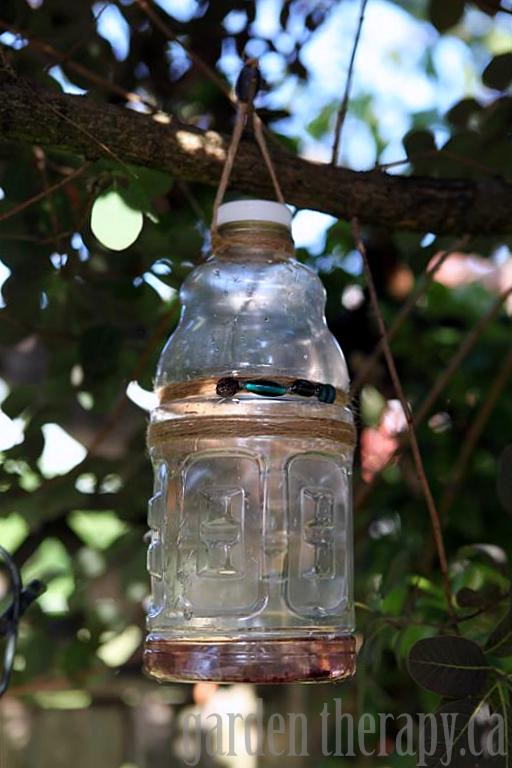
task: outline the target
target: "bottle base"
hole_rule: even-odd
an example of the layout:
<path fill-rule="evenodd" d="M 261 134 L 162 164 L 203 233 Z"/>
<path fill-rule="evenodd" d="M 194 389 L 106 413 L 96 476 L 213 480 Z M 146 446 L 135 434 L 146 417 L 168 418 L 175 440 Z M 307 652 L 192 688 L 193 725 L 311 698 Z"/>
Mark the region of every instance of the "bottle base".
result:
<path fill-rule="evenodd" d="M 169 640 L 156 634 L 147 636 L 144 651 L 144 672 L 161 682 L 169 681 L 180 682 L 210 681 L 221 683 L 239 683 L 278 684 L 298 682 L 312 683 L 341 681 L 354 675 L 356 666 L 355 639 L 353 635 L 313 639 L 295 638 L 265 640 L 179 641 Z"/>

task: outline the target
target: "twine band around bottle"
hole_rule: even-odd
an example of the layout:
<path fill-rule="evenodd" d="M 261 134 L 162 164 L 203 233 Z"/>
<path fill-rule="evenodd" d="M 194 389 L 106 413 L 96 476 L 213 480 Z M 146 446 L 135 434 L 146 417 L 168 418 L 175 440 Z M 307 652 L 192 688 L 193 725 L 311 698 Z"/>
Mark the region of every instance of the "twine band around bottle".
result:
<path fill-rule="evenodd" d="M 213 416 L 203 417 L 195 415 L 191 417 L 178 417 L 150 424 L 147 433 L 147 444 L 149 449 L 157 448 L 169 441 L 188 439 L 214 439 L 264 437 L 283 437 L 299 439 L 318 439 L 336 442 L 350 449 L 355 443 L 355 429 L 351 424 L 333 419 L 313 418 L 293 418 L 241 416 L 237 417 Z"/>
<path fill-rule="evenodd" d="M 314 397 L 325 404 L 343 406 L 347 405 L 348 397 L 346 392 L 327 384 L 289 377 L 278 376 L 264 377 L 244 377 L 239 375 L 223 376 L 172 383 L 158 389 L 157 394 L 160 405 L 164 406 L 180 400 L 193 397 L 208 397 L 220 399 L 230 399 L 238 396 L 251 394 L 274 398 L 292 395 L 307 399 Z"/>
<path fill-rule="evenodd" d="M 258 237 L 256 242 L 253 230 L 242 231 L 238 228 L 232 230 L 228 225 L 224 225 L 217 229 L 211 231 L 211 249 L 214 254 L 227 254 L 228 259 L 230 248 L 243 248 L 249 245 L 253 250 L 256 245 L 259 251 L 271 251 L 273 255 L 284 259 L 294 255 L 294 244 L 289 232 L 283 227 L 274 224 L 265 235 L 261 233 L 266 222 L 258 222 Z"/>

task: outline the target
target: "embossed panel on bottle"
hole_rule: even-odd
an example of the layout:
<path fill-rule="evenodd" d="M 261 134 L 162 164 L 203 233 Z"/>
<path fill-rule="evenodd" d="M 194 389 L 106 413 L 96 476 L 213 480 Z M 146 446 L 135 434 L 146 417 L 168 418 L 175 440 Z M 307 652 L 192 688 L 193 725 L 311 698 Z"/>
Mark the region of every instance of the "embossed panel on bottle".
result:
<path fill-rule="evenodd" d="M 161 462 L 159 466 L 155 468 L 155 473 L 154 492 L 148 503 L 148 526 L 152 529 L 161 531 L 165 522 L 166 508 L 168 477 L 168 468 L 166 462 Z"/>
<path fill-rule="evenodd" d="M 311 546 L 302 548 L 301 552 L 302 560 L 300 570 L 302 576 L 311 578 L 332 579 L 335 575 L 335 525 L 334 516 L 335 500 L 332 493 L 321 488 L 306 487 L 302 489 L 300 502 L 304 529 L 303 537 L 305 542 Z"/>
<path fill-rule="evenodd" d="M 150 529 L 150 539 L 147 554 L 147 569 L 151 577 L 151 602 L 147 613 L 152 617 L 156 616 L 164 607 L 165 592 L 164 587 L 164 579 L 165 563 L 163 542 L 167 508 L 168 474 L 168 465 L 163 461 L 155 467 L 154 493 L 148 504 L 148 525 Z"/>
<path fill-rule="evenodd" d="M 297 455 L 289 461 L 286 468 L 288 493 L 289 538 L 287 601 L 291 610 L 300 615 L 319 618 L 343 613 L 347 605 L 347 519 L 348 487 L 347 472 L 338 458 L 314 453 Z"/>
<path fill-rule="evenodd" d="M 178 578 L 182 586 L 182 593 L 195 616 L 251 615 L 263 606 L 263 595 L 261 579 L 261 523 L 262 475 L 259 461 L 251 455 L 209 452 L 197 455 L 184 464 L 182 480 L 183 494 L 181 505 L 178 543 Z"/>
<path fill-rule="evenodd" d="M 243 575 L 243 563 L 236 561 L 236 549 L 239 545 L 243 545 L 242 537 L 244 526 L 243 520 L 245 503 L 245 496 L 243 488 L 238 487 L 232 488 L 218 486 L 202 492 L 203 506 L 199 528 L 199 534 L 202 545 L 198 550 L 198 562 L 197 571 L 199 575 L 215 577 L 235 577 Z"/>
<path fill-rule="evenodd" d="M 147 570 L 154 579 L 161 580 L 163 577 L 163 550 L 162 543 L 158 535 L 153 534 L 147 553 Z"/>

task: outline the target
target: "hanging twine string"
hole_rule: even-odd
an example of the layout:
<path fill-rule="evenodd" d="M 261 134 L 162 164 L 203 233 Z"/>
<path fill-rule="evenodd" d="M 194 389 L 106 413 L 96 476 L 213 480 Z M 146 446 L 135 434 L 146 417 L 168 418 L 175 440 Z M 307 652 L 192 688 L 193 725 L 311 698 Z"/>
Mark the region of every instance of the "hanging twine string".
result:
<path fill-rule="evenodd" d="M 259 437 L 284 437 L 303 440 L 313 438 L 336 443 L 341 450 L 350 450 L 355 442 L 355 430 L 350 421 L 318 413 L 304 418 L 291 417 L 284 414 L 268 416 L 231 415 L 201 415 L 192 410 L 179 416 L 152 421 L 147 429 L 147 447 L 158 455 L 178 440 L 220 439 Z M 283 376 L 272 376 L 270 380 L 257 377 L 246 378 L 238 374 L 230 374 L 219 379 L 215 377 L 168 384 L 157 391 L 161 408 L 170 407 L 173 403 L 195 398 L 212 398 L 222 403 L 243 395 L 281 398 L 291 395 L 318 401 L 322 407 L 346 407 L 347 393 L 329 384 Z M 213 207 L 211 230 L 212 248 L 215 253 L 222 253 L 236 246 L 254 245 L 254 233 L 251 227 L 237 226 L 236 231 L 219 233 L 218 228 L 218 212 L 228 186 L 243 133 L 249 121 L 252 120 L 254 136 L 271 178 L 277 200 L 284 205 L 284 198 L 263 133 L 261 121 L 254 110 L 253 103 L 262 81 L 256 59 L 248 59 L 241 71 L 235 87 L 238 110 Z M 266 233 L 263 221 L 258 232 L 258 249 L 273 251 L 277 255 L 293 255 L 294 251 L 292 238 L 285 228 L 280 232 L 270 225 Z M 234 252 L 231 258 L 238 258 Z"/>
<path fill-rule="evenodd" d="M 261 121 L 254 109 L 253 102 L 261 84 L 261 76 L 256 59 L 248 59 L 240 72 L 235 88 L 235 93 L 237 101 L 237 113 L 234 127 L 223 168 L 213 207 L 211 230 L 212 248 L 217 252 L 224 250 L 232 244 L 244 244 L 244 240 L 239 235 L 233 239 L 233 243 L 226 244 L 224 236 L 219 235 L 218 228 L 218 211 L 227 189 L 242 136 L 247 124 L 251 119 L 255 138 L 269 173 L 278 202 L 285 204 L 285 200 L 276 174 L 263 132 Z M 283 248 L 282 238 L 269 238 L 269 244 L 279 250 L 290 251 L 290 246 Z"/>

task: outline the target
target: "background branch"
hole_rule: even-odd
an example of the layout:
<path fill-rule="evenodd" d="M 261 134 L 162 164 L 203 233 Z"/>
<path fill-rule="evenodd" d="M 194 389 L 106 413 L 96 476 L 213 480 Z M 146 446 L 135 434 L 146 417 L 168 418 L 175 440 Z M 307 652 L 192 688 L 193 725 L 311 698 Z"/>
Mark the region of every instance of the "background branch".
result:
<path fill-rule="evenodd" d="M 434 538 L 438 555 L 449 616 L 455 621 L 455 615 L 446 554 L 439 515 L 434 500 L 425 470 L 414 426 L 411 410 L 403 389 L 392 354 L 386 329 L 364 244 L 362 240 L 358 221 L 355 218 L 352 222 L 352 228 L 357 249 L 362 258 L 372 307 L 375 313 L 378 327 L 383 345 L 383 352 L 394 388 L 399 399 L 408 425 L 407 434 L 419 480 L 429 513 Z"/>
<path fill-rule="evenodd" d="M 106 156 L 117 158 L 122 162 L 161 170 L 187 181 L 195 181 L 213 186 L 218 185 L 228 140 L 213 131 L 205 131 L 186 125 L 171 117 L 142 115 L 130 110 L 95 102 L 85 97 L 59 95 L 7 79 L 0 83 L 0 122 L 3 139 L 65 150 L 92 160 Z M 272 159 L 287 202 L 298 206 L 315 209 L 342 218 L 351 218 L 355 215 L 362 221 L 398 229 L 439 232 L 495 233 L 512 231 L 509 211 L 512 207 L 512 186 L 497 178 L 476 180 L 389 176 L 379 171 L 358 172 L 307 161 L 284 152 L 272 151 Z M 265 197 L 273 194 L 272 185 L 254 142 L 242 141 L 232 177 L 232 187 L 245 193 Z"/>

